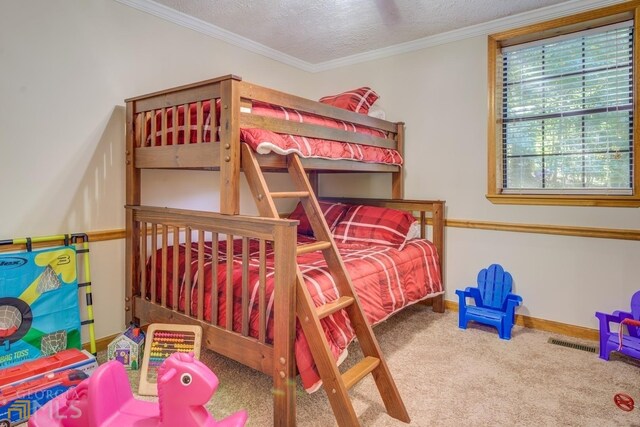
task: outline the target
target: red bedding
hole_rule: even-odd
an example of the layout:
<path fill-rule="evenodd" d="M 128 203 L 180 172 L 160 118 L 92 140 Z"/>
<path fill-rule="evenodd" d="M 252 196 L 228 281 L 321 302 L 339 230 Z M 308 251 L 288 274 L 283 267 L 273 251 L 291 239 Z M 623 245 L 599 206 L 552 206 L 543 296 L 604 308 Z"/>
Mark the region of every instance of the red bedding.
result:
<path fill-rule="evenodd" d="M 378 163 L 394 165 L 400 165 L 404 162 L 398 151 L 380 147 L 276 133 L 265 129 L 243 128 L 241 132 L 241 140 L 249 145 L 259 154 L 266 154 L 273 152 L 280 154 L 287 154 L 296 153 L 302 157 L 339 160 L 343 159 L 369 163 Z M 293 109 L 288 109 L 260 102 L 254 101 L 251 110 L 252 114 L 335 128 L 351 132 L 368 134 L 384 138 L 386 134 L 381 131 L 338 120 L 303 113 Z M 203 142 L 211 142 L 211 125 L 210 102 L 205 100 L 202 104 L 203 114 Z M 190 130 L 187 135 L 186 143 L 197 142 L 197 108 L 196 104 L 189 104 Z M 184 144 L 184 106 L 178 106 L 178 131 L 177 144 Z M 166 112 L 167 132 L 167 144 L 172 144 L 173 138 L 173 111 L 169 108 Z M 161 145 L 161 137 L 162 111 L 157 111 L 156 116 L 155 146 Z M 145 145 L 150 147 L 152 139 L 151 121 L 147 121 L 146 126 L 147 139 Z M 216 117 L 220 117 L 219 102 L 216 102 Z M 219 140 L 216 133 L 215 141 Z"/>
<path fill-rule="evenodd" d="M 443 292 L 436 248 L 426 240 L 415 239 L 409 241 L 401 251 L 389 246 L 375 246 L 359 244 L 338 244 L 339 249 L 351 277 L 362 306 L 371 324 L 379 323 L 404 307 L 426 298 Z M 317 252 L 299 256 L 298 261 L 310 293 L 317 307 L 337 298 L 335 284 L 327 268 L 321 253 Z M 321 320 L 335 359 L 340 362 L 346 357 L 347 347 L 355 336 L 345 312 L 341 311 Z M 298 323 L 296 334 L 295 353 L 298 371 L 305 389 L 309 392 L 317 390 L 321 384 L 306 340 Z M 249 264 L 250 336 L 258 337 L 258 241 L 250 241 L 251 258 Z M 234 277 L 234 330 L 241 331 L 241 279 L 242 273 L 241 240 L 235 240 L 234 247 L 233 273 Z M 225 299 L 226 265 L 227 261 L 225 242 L 221 242 L 219 248 L 218 289 L 218 325 L 226 327 Z M 267 298 L 267 341 L 271 342 L 273 338 L 273 254 L 268 249 L 266 294 Z M 211 321 L 211 245 L 207 244 L 205 275 L 205 321 Z M 192 278 L 191 311 L 194 316 L 197 309 L 197 291 L 195 285 L 198 267 L 196 242 L 192 246 L 191 274 Z M 179 252 L 179 276 L 184 280 L 185 264 L 185 246 L 181 244 Z M 172 246 L 168 250 L 168 283 L 172 282 L 173 250 Z M 185 303 L 183 282 L 180 286 L 179 309 L 183 312 Z M 159 252 L 156 262 L 156 271 L 158 278 L 162 273 L 162 260 Z M 299 243 L 311 241 L 310 237 L 298 235 Z M 167 301 L 172 301 L 171 286 L 168 286 Z M 159 300 L 160 290 L 160 279 L 155 288 Z"/>

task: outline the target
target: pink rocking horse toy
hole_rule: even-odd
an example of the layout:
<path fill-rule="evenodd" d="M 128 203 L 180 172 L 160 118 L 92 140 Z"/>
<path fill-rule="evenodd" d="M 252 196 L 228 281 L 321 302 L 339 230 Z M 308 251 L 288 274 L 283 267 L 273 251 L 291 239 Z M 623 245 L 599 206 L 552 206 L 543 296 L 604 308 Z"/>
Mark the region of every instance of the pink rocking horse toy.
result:
<path fill-rule="evenodd" d="M 240 411 L 220 421 L 216 421 L 204 407 L 218 387 L 218 377 L 205 365 L 194 358 L 193 354 L 175 353 L 164 361 L 158 370 L 158 403 L 138 400 L 133 396 L 125 370 L 122 364 L 116 361 L 110 361 L 101 366 L 87 379 L 74 388 L 48 402 L 31 417 L 28 423 L 28 427 L 136 427 L 243 427 L 247 419 L 246 411 Z"/>

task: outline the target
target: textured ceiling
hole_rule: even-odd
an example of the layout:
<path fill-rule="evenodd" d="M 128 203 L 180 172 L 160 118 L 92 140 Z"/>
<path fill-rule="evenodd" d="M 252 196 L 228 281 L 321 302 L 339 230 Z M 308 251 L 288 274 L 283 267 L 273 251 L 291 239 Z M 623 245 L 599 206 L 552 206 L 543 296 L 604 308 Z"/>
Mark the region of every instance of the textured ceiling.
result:
<path fill-rule="evenodd" d="M 283 53 L 312 64 L 316 64 L 384 48 L 526 12 L 566 2 L 566 0 L 242 0 L 156 0 L 155 2 L 196 18 Z"/>

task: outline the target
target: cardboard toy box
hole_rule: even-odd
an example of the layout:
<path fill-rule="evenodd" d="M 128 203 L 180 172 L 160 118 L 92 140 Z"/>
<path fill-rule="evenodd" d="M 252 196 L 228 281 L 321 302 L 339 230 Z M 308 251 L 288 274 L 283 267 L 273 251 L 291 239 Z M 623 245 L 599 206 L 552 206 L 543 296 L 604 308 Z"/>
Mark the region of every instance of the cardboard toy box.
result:
<path fill-rule="evenodd" d="M 50 400 L 69 389 L 74 387 L 89 376 L 99 366 L 94 356 L 85 350 L 69 349 L 52 355 L 0 370 L 0 427 L 10 427 L 26 421 L 39 408 Z"/>

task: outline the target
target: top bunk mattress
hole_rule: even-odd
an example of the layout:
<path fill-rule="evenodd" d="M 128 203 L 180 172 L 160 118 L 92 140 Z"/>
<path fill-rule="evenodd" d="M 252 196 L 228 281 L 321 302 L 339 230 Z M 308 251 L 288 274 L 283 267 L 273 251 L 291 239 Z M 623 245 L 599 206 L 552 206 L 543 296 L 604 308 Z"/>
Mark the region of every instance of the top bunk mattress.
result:
<path fill-rule="evenodd" d="M 244 126 L 241 119 L 240 138 L 259 154 L 267 154 L 274 153 L 282 155 L 297 154 L 301 157 L 334 160 L 350 160 L 360 162 L 401 166 L 404 160 L 398 150 L 377 146 L 275 132 L 268 129 Z M 177 121 L 173 117 L 175 109 L 155 110 L 155 122 L 148 117 L 145 124 L 145 137 L 142 146 L 147 147 L 177 144 L 190 144 L 200 142 L 208 143 L 212 141 L 219 142 L 220 101 L 218 98 L 215 102 L 215 118 L 211 113 L 211 101 L 181 105 L 176 108 Z M 250 106 L 241 107 L 241 114 L 319 126 L 385 139 L 391 138 L 386 132 L 340 120 L 319 116 L 254 100 Z M 177 138 L 173 137 L 174 127 L 177 127 Z M 198 122 L 203 124 L 199 132 Z M 189 111 L 185 118 L 185 107 Z"/>

